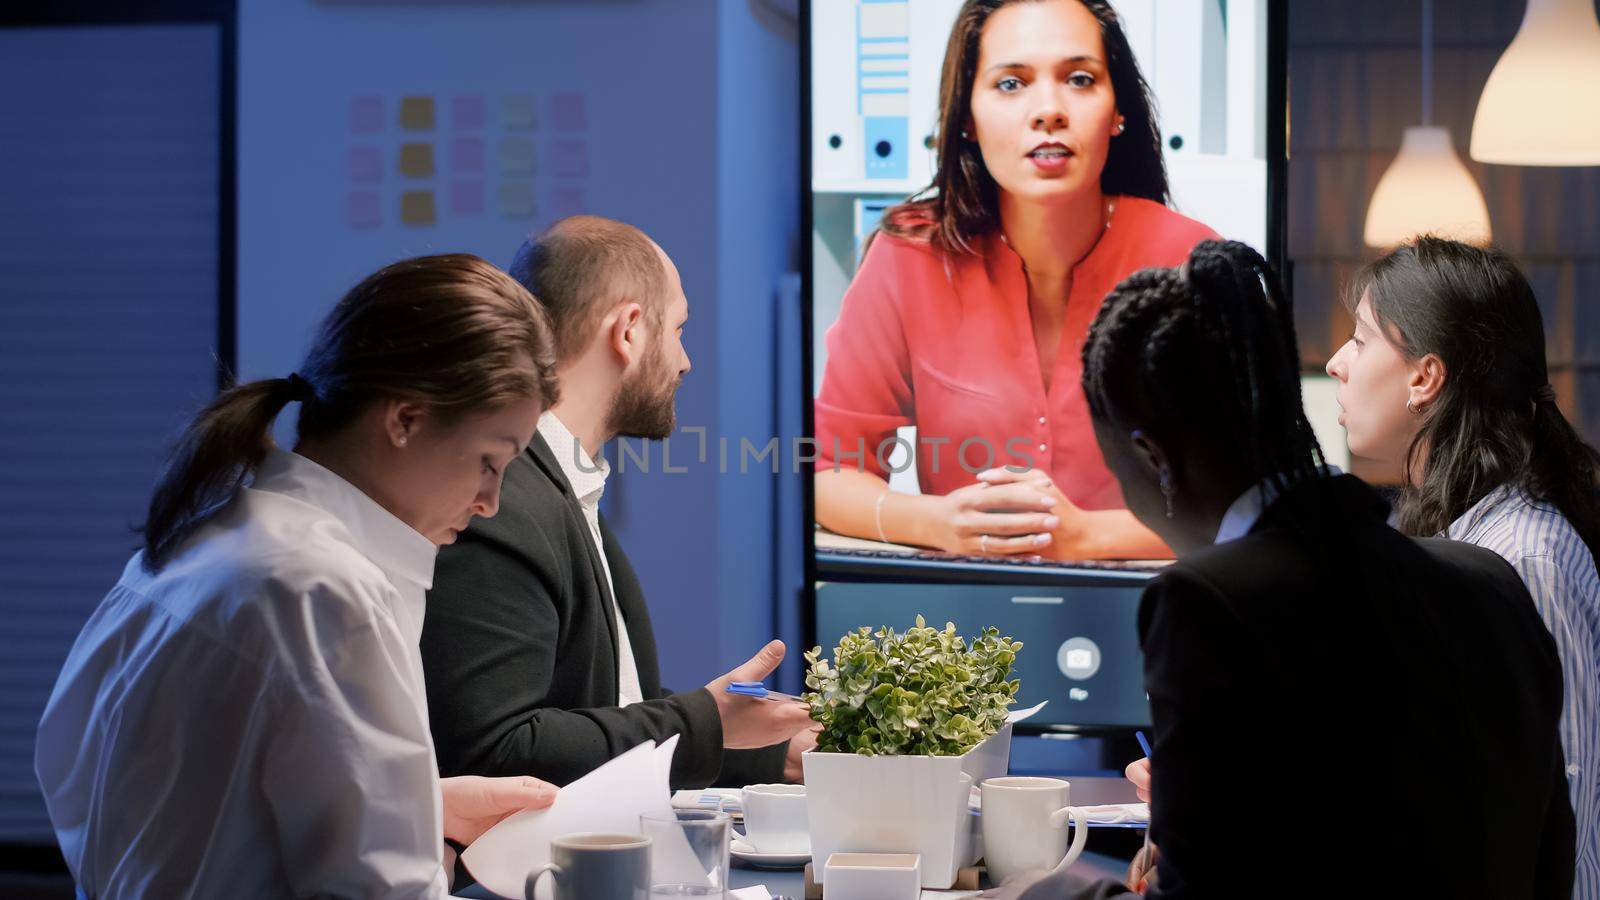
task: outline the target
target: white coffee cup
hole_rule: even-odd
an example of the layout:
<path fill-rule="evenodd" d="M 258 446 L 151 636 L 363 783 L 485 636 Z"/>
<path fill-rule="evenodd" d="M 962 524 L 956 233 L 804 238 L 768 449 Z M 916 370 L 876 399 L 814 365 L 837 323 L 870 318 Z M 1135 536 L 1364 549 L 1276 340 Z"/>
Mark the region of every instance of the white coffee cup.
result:
<path fill-rule="evenodd" d="M 791 854 L 810 853 L 810 844 L 805 786 L 800 785 L 778 784 L 754 784 L 744 788 L 741 795 L 745 832 L 744 840 L 759 853 Z"/>
<path fill-rule="evenodd" d="M 1088 835 L 1088 817 L 1084 809 L 1070 806 L 1070 783 L 1064 780 L 1038 777 L 1009 776 L 987 779 L 981 783 L 982 819 L 985 858 L 991 882 L 998 885 L 1014 875 L 1033 870 L 1059 871 L 1072 864 L 1083 851 Z M 1074 827 L 1070 849 L 1066 824 L 1069 816 Z"/>

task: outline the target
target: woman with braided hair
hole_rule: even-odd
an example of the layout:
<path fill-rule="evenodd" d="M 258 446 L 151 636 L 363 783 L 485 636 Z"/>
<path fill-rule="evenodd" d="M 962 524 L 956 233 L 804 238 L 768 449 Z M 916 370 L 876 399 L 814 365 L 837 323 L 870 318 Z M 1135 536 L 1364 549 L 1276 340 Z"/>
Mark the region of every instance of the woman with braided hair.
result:
<path fill-rule="evenodd" d="M 1327 364 L 1327 372 L 1340 382 L 1339 398 L 1351 452 L 1387 464 L 1401 487 L 1397 525 L 1409 535 L 1443 535 L 1493 550 L 1518 570 L 1554 639 L 1563 665 L 1565 700 L 1561 723 L 1570 796 L 1579 828 L 1575 898 L 1600 900 L 1600 577 L 1595 560 L 1600 551 L 1600 458 L 1563 417 L 1548 379 L 1542 318 L 1533 290 L 1513 260 L 1502 252 L 1433 237 L 1419 237 L 1366 267 L 1350 292 L 1354 333 Z"/>
<path fill-rule="evenodd" d="M 1459 542 L 1405 537 L 1386 524 L 1387 505 L 1358 479 L 1325 468 L 1302 410 L 1291 312 L 1269 264 L 1243 244 L 1203 242 L 1181 268 L 1140 271 L 1117 286 L 1091 327 L 1083 352 L 1083 383 L 1099 444 L 1135 515 L 1172 546 L 1179 557 L 1144 590 L 1138 620 L 1153 727 L 1150 837 L 1158 853 L 1148 897 L 1291 896 L 1295 897 L 1432 896 L 1459 898 L 1566 898 L 1572 887 L 1573 831 L 1556 727 L 1561 701 L 1560 669 L 1552 642 L 1514 571 L 1496 554 Z M 1104 896 L 1121 890 L 1111 884 L 1087 885 L 1066 872 L 1035 884 L 1004 887 L 1001 897 Z M 1302 873 L 1291 881 L 1262 883 L 1260 872 Z M 1428 750 L 1419 771 L 1406 760 L 1419 744 Z"/>
<path fill-rule="evenodd" d="M 1126 512 L 1121 493 L 1096 448 L 1078 380 L 1080 342 L 1106 293 L 1116 282 L 1144 266 L 1173 265 L 1212 230 L 1171 210 L 1159 130 L 1147 87 L 1113 7 L 1105 0 L 968 0 L 956 15 L 941 75 L 936 175 L 927 192 L 887 212 L 827 334 L 828 362 L 814 407 L 817 450 L 815 493 L 818 523 L 838 533 L 965 554 L 1038 555 L 1067 559 L 1170 556 L 1170 550 Z M 920 495 L 890 490 L 886 477 L 898 427 L 917 428 L 916 461 Z"/>

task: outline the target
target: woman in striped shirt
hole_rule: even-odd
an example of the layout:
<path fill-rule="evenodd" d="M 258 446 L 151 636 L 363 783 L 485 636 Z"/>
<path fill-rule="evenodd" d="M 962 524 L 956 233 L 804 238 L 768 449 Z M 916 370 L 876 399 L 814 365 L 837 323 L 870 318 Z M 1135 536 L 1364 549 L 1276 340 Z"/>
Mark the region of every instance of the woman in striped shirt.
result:
<path fill-rule="evenodd" d="M 1558 646 L 1566 688 L 1561 725 L 1571 800 L 1578 828 L 1574 897 L 1600 899 L 1600 577 L 1595 564 L 1600 552 L 1600 456 L 1563 417 L 1548 379 L 1541 312 L 1528 281 L 1506 253 L 1423 236 L 1378 260 L 1361 273 L 1352 292 L 1354 333 L 1327 364 L 1327 372 L 1340 381 L 1339 402 L 1352 453 L 1394 465 L 1402 487 L 1396 514 L 1398 528 L 1413 535 L 1443 535 L 1494 550 L 1522 576 Z"/>

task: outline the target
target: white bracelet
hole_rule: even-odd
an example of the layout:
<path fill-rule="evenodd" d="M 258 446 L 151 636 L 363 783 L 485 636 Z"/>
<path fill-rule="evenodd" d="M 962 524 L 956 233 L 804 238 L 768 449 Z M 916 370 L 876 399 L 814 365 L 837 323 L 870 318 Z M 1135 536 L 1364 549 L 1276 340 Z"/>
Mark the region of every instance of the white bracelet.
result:
<path fill-rule="evenodd" d="M 887 489 L 876 498 L 874 514 L 877 531 L 880 541 L 884 543 L 890 543 L 884 532 L 881 516 L 882 508 L 886 499 L 892 491 Z"/>

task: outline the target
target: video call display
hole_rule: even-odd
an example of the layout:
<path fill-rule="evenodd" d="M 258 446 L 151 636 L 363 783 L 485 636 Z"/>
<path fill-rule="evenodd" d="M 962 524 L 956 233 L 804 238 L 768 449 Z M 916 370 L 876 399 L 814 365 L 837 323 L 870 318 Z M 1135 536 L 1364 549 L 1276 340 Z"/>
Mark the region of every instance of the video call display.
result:
<path fill-rule="evenodd" d="M 1268 250 L 1268 0 L 1115 0 L 1113 27 L 1079 4 L 1009 4 L 978 25 L 958 20 L 962 0 L 816 0 L 809 6 L 809 170 L 812 435 L 820 458 L 812 475 L 817 553 L 897 553 L 1014 559 L 1025 554 L 947 540 L 938 527 L 949 506 L 898 497 L 944 498 L 978 484 L 980 472 L 1003 467 L 1047 475 L 1069 503 L 1088 510 L 1121 508 L 1123 499 L 1095 444 L 1079 384 L 1081 341 L 1107 289 L 1147 264 L 1177 265 L 1201 237 L 1223 237 Z M 1055 594 L 1000 590 L 988 604 L 984 578 L 975 574 L 969 585 L 928 590 L 891 585 L 818 584 L 816 638 L 829 650 L 845 622 L 907 626 L 917 614 L 962 613 L 957 626 L 969 634 L 989 624 L 1029 629 L 1037 647 L 1026 664 L 1040 693 L 1066 700 L 1040 717 L 1044 722 L 1125 725 L 1147 721 L 1134 640 L 1137 587 Z M 1036 298 L 1021 253 L 1038 251 L 1036 233 L 1004 234 L 1041 220 L 1044 207 L 1089 220 L 1090 245 L 1075 265 L 1063 297 Z M 1041 303 L 1065 304 L 1057 340 L 1040 336 L 1033 311 Z M 926 528 L 905 521 L 911 508 L 928 510 Z M 896 498 L 891 524 L 883 519 L 884 500 Z M 1092 657 L 1097 674 L 1079 682 Z"/>
<path fill-rule="evenodd" d="M 920 357 L 908 331 L 923 323 L 896 321 L 882 296 L 906 280 L 858 275 L 864 252 L 887 212 L 910 197 L 927 195 L 938 167 L 940 81 L 960 0 L 815 0 L 810 17 L 810 152 L 812 375 L 816 438 L 825 457 L 837 440 L 840 468 L 881 476 L 896 492 L 942 493 L 973 478 L 981 463 L 1040 466 L 1038 420 L 1023 397 L 1002 395 Z M 1267 0 L 1158 0 L 1136 0 L 1113 3 L 1134 62 L 1149 88 L 1173 210 L 1221 235 L 1265 250 L 1267 242 Z M 971 360 L 970 366 L 995 370 L 1017 367 L 1035 352 L 1023 324 L 1011 340 L 974 342 L 974 348 L 1009 350 L 1003 358 Z M 877 540 L 874 529 L 848 528 L 830 514 L 830 491 L 817 492 L 817 517 L 827 536 Z M 973 102 L 1020 85 L 975 73 L 970 90 Z M 917 417 L 936 405 L 943 433 L 933 434 Z M 967 296 L 964 309 L 991 302 L 1019 302 L 1017 297 Z M 951 332 L 970 327 L 975 339 L 984 326 L 974 320 L 943 323 Z M 1088 140 L 1075 118 L 1066 125 L 1067 143 Z M 1113 156 L 1118 141 L 1151 141 L 1153 136 L 1129 132 L 1110 138 Z M 1064 451 L 1050 455 L 1055 469 L 1071 469 L 1076 462 Z M 1133 202 L 1122 200 L 1107 235 L 1118 229 Z M 1078 390 L 1076 384 L 1050 384 L 1049 397 Z M 1102 496 L 1070 497 L 1088 508 L 1105 504 Z M 985 446 L 970 444 L 959 459 L 955 451 L 981 431 Z M 1076 353 L 1072 335 L 1065 335 L 1059 353 Z M 997 253 L 990 268 L 1018 264 Z M 1024 91 L 1033 90 L 1039 73 L 1027 73 Z M 1089 76 L 1107 80 L 1103 65 Z M 857 314 L 840 320 L 846 303 Z M 983 426 L 963 432 L 964 421 Z M 1024 123 L 1020 141 L 1032 133 Z M 848 358 L 829 358 L 842 349 Z"/>

